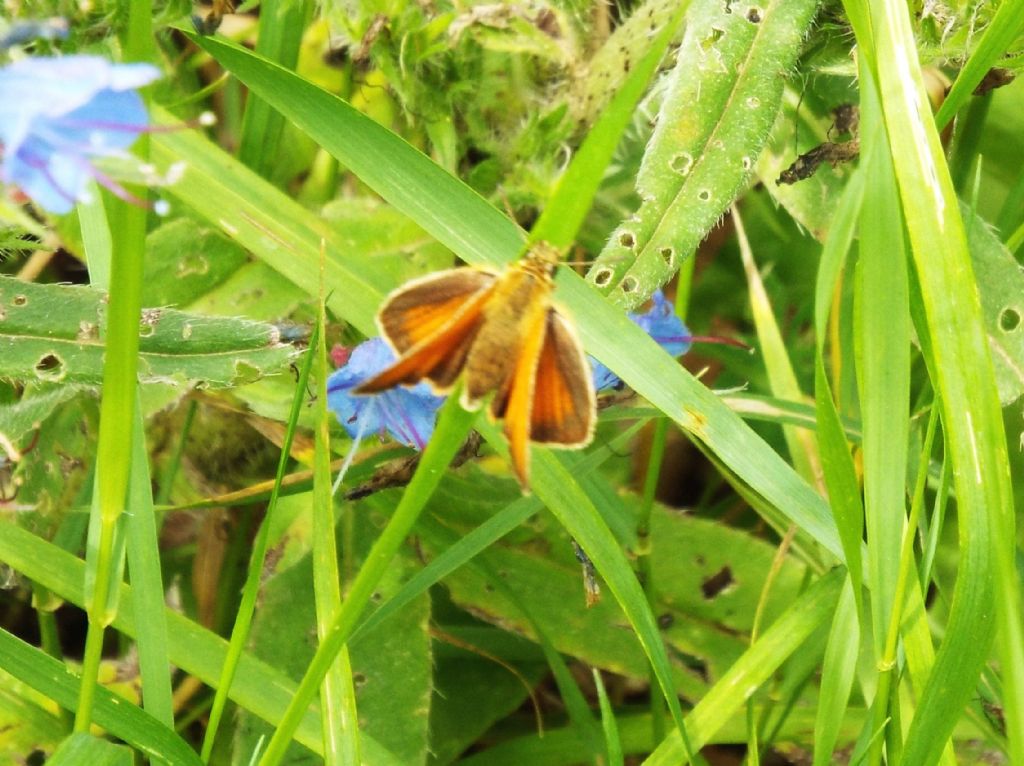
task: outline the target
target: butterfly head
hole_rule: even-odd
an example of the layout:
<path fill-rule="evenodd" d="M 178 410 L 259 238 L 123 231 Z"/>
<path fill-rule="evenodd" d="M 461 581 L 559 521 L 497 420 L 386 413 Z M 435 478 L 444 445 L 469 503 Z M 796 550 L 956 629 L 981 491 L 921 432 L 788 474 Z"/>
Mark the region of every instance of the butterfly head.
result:
<path fill-rule="evenodd" d="M 533 244 L 522 260 L 523 268 L 540 276 L 551 277 L 555 269 L 561 261 L 561 252 L 554 246 L 542 240 Z"/>

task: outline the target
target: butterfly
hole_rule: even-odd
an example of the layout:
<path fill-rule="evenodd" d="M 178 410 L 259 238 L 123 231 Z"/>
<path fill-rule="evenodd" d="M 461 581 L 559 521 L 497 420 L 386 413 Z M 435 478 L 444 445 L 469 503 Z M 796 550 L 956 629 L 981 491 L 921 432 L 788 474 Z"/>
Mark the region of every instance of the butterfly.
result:
<path fill-rule="evenodd" d="M 388 368 L 356 387 L 354 393 L 369 394 L 426 380 L 439 394 L 449 391 L 461 374 L 464 381 L 460 403 L 469 410 L 477 409 L 491 393 L 490 415 L 503 421 L 514 470 L 524 491 L 529 487 L 529 442 L 580 449 L 591 442 L 596 418 L 596 397 L 589 363 L 571 319 L 552 304 L 553 272 L 559 261 L 559 250 L 546 243 L 535 243 L 522 259 L 500 273 L 469 267 L 448 270 L 412 280 L 389 294 L 378 313 L 377 323 L 382 335 L 399 358 Z"/>

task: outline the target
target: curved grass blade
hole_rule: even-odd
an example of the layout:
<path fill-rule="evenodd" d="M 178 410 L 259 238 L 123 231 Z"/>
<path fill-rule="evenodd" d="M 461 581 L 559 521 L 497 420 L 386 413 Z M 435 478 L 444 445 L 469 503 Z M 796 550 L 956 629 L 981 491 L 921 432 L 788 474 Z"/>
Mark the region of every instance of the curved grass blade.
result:
<path fill-rule="evenodd" d="M 81 607 L 85 602 L 83 582 L 85 563 L 73 555 L 17 526 L 4 524 L 0 540 L 0 560 L 30 579 L 43 585 L 64 600 Z M 224 639 L 167 607 L 165 614 L 168 625 L 169 657 L 175 666 L 215 688 L 224 666 L 228 645 Z M 296 684 L 281 671 L 247 653 L 242 653 L 229 693 L 230 698 L 270 723 L 277 724 L 295 695 Z M 111 626 L 130 637 L 136 636 L 139 628 L 133 601 L 134 590 L 126 585 L 120 585 L 120 608 Z M 303 715 L 296 733 L 296 740 L 315 752 L 322 753 L 323 743 L 318 710 L 310 710 Z M 364 733 L 361 738 L 364 759 L 369 766 L 399 766 L 398 759 L 378 742 Z M 121 701 L 117 710 L 123 715 L 125 705 Z"/>
<path fill-rule="evenodd" d="M 1024 29 L 1024 0 L 1002 0 L 976 47 L 947 93 L 943 103 L 935 117 L 937 129 L 942 130 L 972 96 L 974 90 L 982 80 L 991 67 L 995 66 L 999 58 L 1004 55 Z"/>
<path fill-rule="evenodd" d="M 200 766 L 201 762 L 195 752 L 171 729 L 141 709 L 102 687 L 97 687 L 93 717 L 95 723 L 157 761 L 170 764 Z M 27 644 L 5 630 L 0 629 L 0 663 L 7 672 L 69 710 L 74 710 L 79 694 L 80 678 L 62 662 Z"/>

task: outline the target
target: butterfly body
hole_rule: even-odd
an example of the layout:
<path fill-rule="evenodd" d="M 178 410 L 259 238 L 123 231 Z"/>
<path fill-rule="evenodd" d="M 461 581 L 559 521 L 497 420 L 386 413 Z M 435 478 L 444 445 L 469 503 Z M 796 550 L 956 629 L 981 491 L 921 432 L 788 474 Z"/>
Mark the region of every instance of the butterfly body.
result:
<path fill-rule="evenodd" d="M 558 251 L 542 242 L 531 249 L 523 259 L 500 274 L 469 268 L 454 269 L 411 281 L 390 294 L 377 315 L 381 333 L 399 356 L 394 365 L 357 387 L 356 393 L 368 394 L 426 379 L 439 392 L 447 392 L 462 373 L 464 382 L 461 404 L 473 410 L 491 393 L 490 414 L 504 420 L 515 472 L 525 488 L 529 481 L 529 441 L 575 448 L 585 446 L 591 440 L 595 418 L 595 398 L 589 365 L 570 321 L 552 305 L 553 271 L 559 260 Z"/>

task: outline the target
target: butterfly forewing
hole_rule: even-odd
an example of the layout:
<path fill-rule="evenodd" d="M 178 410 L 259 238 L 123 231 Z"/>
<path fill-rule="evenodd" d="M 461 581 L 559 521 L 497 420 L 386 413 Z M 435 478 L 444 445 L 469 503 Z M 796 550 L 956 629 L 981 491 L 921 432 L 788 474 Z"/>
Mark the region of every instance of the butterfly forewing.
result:
<path fill-rule="evenodd" d="M 530 437 L 532 441 L 571 447 L 582 447 L 589 443 L 593 433 L 595 414 L 595 400 L 590 367 L 580 343 L 568 321 L 554 309 L 549 309 L 546 320 L 544 343 L 539 356 L 533 389 Z"/>
<path fill-rule="evenodd" d="M 390 294 L 378 314 L 378 324 L 382 333 L 398 354 L 402 354 L 442 330 L 474 296 L 493 287 L 497 277 L 493 274 L 475 269 L 461 268 L 426 276 L 412 281 Z"/>
<path fill-rule="evenodd" d="M 397 385 L 410 385 L 425 379 L 430 381 L 438 391 L 447 390 L 458 376 L 484 318 L 482 308 L 489 299 L 490 288 L 485 288 L 469 295 L 443 324 L 403 353 L 398 341 L 385 333 L 385 336 L 401 355 L 393 365 L 374 377 L 360 384 L 355 390 L 358 395 L 382 391 Z M 389 304 L 381 313 L 380 322 L 383 327 L 386 321 L 384 317 L 385 312 L 391 313 L 394 304 Z"/>

